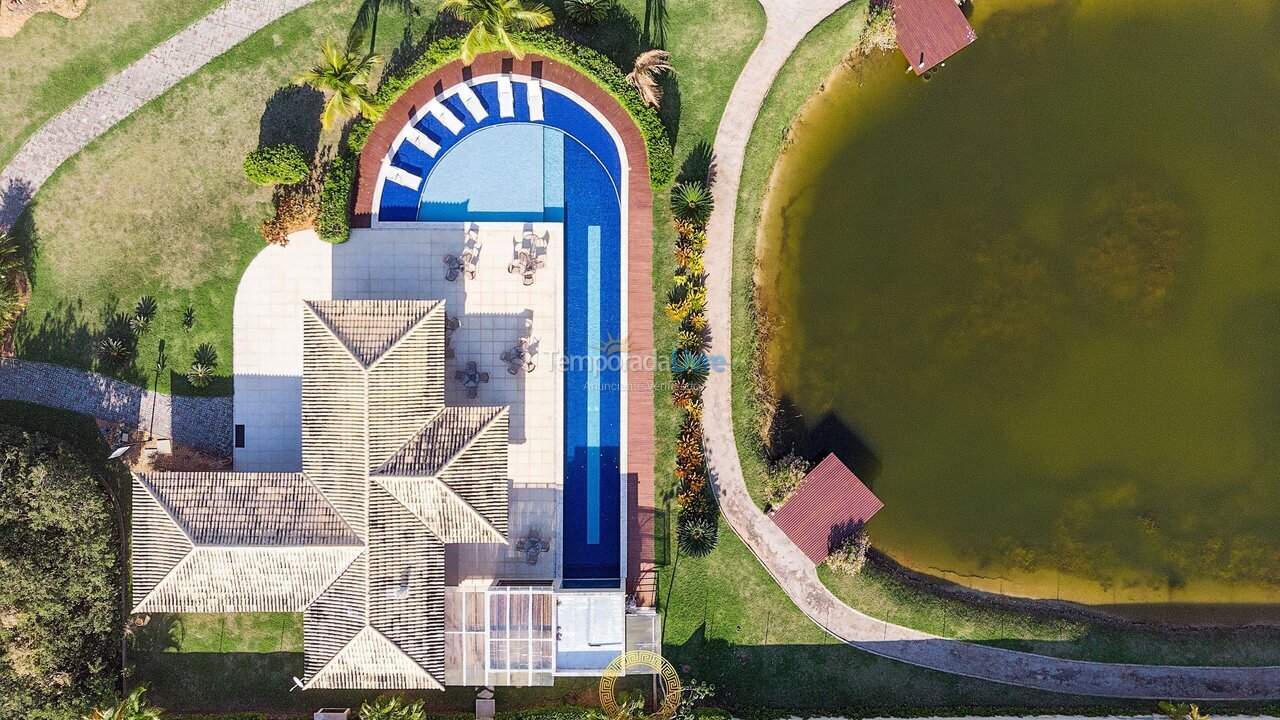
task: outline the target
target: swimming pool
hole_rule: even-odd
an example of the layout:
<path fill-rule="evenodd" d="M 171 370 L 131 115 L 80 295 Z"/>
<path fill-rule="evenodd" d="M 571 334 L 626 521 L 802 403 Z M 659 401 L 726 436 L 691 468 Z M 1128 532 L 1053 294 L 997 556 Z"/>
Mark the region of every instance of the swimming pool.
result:
<path fill-rule="evenodd" d="M 563 222 L 564 231 L 563 421 L 564 465 L 561 531 L 562 586 L 572 588 L 617 588 L 622 582 L 622 434 L 623 372 L 614 342 L 623 336 L 621 158 L 618 144 L 601 120 L 576 99 L 541 82 L 512 81 L 511 115 L 504 118 L 498 78 L 480 78 L 469 85 L 476 98 L 469 108 L 465 92 L 447 91 L 437 107 L 425 107 L 395 145 L 375 195 L 376 223 L 494 221 Z"/>

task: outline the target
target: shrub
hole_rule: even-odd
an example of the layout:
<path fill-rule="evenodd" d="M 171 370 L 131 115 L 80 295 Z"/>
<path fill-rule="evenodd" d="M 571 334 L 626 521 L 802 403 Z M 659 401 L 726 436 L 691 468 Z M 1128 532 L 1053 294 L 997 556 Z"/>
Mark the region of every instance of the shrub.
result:
<path fill-rule="evenodd" d="M 214 378 L 214 368 L 206 364 L 194 362 L 190 368 L 186 376 L 187 380 L 194 388 L 204 388 L 210 385 Z"/>
<path fill-rule="evenodd" d="M 292 187 L 283 189 L 277 193 L 274 215 L 262 224 L 261 232 L 268 243 L 286 245 L 290 233 L 315 227 L 320 213 L 319 200 L 310 188 L 302 187 Z"/>
<path fill-rule="evenodd" d="M 383 696 L 379 697 L 371 702 L 367 701 L 362 704 L 358 716 L 362 720 L 426 720 L 426 714 L 423 700 L 405 701 L 401 695 L 389 696 Z"/>
<path fill-rule="evenodd" d="M 252 151 L 246 156 L 243 166 L 246 177 L 253 182 L 262 185 L 289 185 L 302 182 L 307 179 L 309 172 L 308 164 L 301 150 L 293 144 L 282 144 L 275 146 L 259 148 Z"/>
<path fill-rule="evenodd" d="M 868 552 L 870 546 L 869 537 L 865 530 L 860 528 L 856 533 L 842 542 L 828 557 L 826 562 L 830 569 L 842 575 L 851 576 L 858 574 L 866 564 Z"/>
<path fill-rule="evenodd" d="M 580 25 L 589 26 L 599 25 L 607 16 L 614 4 L 613 0 L 565 0 L 565 11 L 570 20 Z"/>
<path fill-rule="evenodd" d="M 195 321 L 195 308 L 192 306 L 188 306 L 184 312 L 182 320 L 182 328 L 186 331 L 190 331 L 193 329 Z"/>
<path fill-rule="evenodd" d="M 348 156 L 338 156 L 328 167 L 321 192 L 319 207 L 318 234 L 323 240 L 333 243 L 343 243 L 350 237 L 350 212 L 352 201 L 352 192 L 354 188 L 356 167 L 355 158 Z"/>
<path fill-rule="evenodd" d="M 671 208 L 677 219 L 695 226 L 705 226 L 710 217 L 714 205 L 711 193 L 703 183 L 696 181 L 691 181 L 676 185 L 671 194 Z"/>
<path fill-rule="evenodd" d="M 212 368 L 216 368 L 218 361 L 217 352 L 211 344 L 207 343 L 202 343 L 197 348 L 194 354 L 194 363 L 206 365 Z"/>
<path fill-rule="evenodd" d="M 716 524 L 711 518 L 701 514 L 695 515 L 686 512 L 682 514 L 677 526 L 677 538 L 679 550 L 686 555 L 693 557 L 703 557 L 709 554 L 716 546 L 718 541 Z"/>
<path fill-rule="evenodd" d="M 770 502 L 775 505 L 783 503 L 794 491 L 804 479 L 811 468 L 809 462 L 802 458 L 793 454 L 788 454 L 769 467 L 766 473 L 766 489 Z"/>
<path fill-rule="evenodd" d="M 892 0 L 873 0 L 870 6 L 867 23 L 856 47 L 864 56 L 876 50 L 892 51 L 897 45 L 897 31 Z"/>
<path fill-rule="evenodd" d="M 697 386 L 704 385 L 710 373 L 710 361 L 707 356 L 699 352 L 693 352 L 686 350 L 677 350 L 673 362 L 673 372 L 676 378 L 682 382 Z"/>
<path fill-rule="evenodd" d="M 0 646 L 8 649 L 0 668 L 0 718 L 78 718 L 95 704 L 110 698 L 119 676 L 114 661 L 118 656 L 121 621 L 117 524 L 110 504 L 100 488 L 95 465 L 61 442 L 41 434 L 0 426 L 0 546 L 5 550 L 0 567 Z"/>

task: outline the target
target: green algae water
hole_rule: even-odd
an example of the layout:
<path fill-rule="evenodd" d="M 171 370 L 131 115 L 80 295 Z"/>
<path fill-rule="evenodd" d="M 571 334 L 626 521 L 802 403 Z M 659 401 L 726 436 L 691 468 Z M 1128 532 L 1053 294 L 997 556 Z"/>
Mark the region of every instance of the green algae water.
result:
<path fill-rule="evenodd" d="M 885 54 L 837 73 L 807 107 L 776 170 L 762 225 L 760 283 L 778 329 L 768 358 L 789 412 L 803 425 L 803 449 L 838 451 L 887 505 L 868 527 L 874 544 L 906 566 L 984 590 L 1105 605 L 1280 602 L 1280 2 L 1025 2 L 976 0 L 977 41 L 924 81 L 906 73 L 903 57 Z"/>

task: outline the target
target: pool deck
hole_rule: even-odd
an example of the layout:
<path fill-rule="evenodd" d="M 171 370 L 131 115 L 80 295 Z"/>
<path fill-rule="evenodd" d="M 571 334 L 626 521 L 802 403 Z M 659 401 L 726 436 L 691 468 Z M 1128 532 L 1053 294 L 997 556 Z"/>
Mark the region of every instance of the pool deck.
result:
<path fill-rule="evenodd" d="M 570 90 L 593 106 L 619 133 L 624 147 L 627 172 L 626 200 L 627 292 L 627 340 L 631 355 L 654 357 L 652 260 L 653 254 L 653 195 L 644 140 L 630 115 L 609 93 L 579 72 L 533 52 L 518 60 L 495 52 L 479 56 L 469 68 L 456 61 L 425 75 L 389 107 L 367 141 L 360 155 L 352 223 L 353 228 L 367 228 L 372 224 L 375 191 L 381 167 L 400 129 L 410 122 L 417 111 L 459 83 L 475 77 L 504 73 L 540 78 Z M 627 383 L 626 466 L 623 471 L 628 489 L 627 566 L 627 592 L 635 594 L 641 606 L 652 606 L 656 599 L 656 577 L 654 561 L 654 374 L 652 368 L 629 368 Z"/>
<path fill-rule="evenodd" d="M 451 585 L 469 579 L 508 578 L 553 579 L 560 573 L 555 551 L 530 566 L 514 544 L 534 527 L 555 543 L 559 528 L 563 458 L 559 417 L 561 376 L 553 361 L 561 344 L 563 249 L 560 224 L 534 224 L 535 232 L 550 234 L 547 259 L 532 286 L 523 286 L 520 277 L 506 272 L 524 223 L 476 223 L 482 243 L 475 279 L 444 280 L 443 254 L 461 254 L 465 237 L 462 223 L 433 223 L 398 229 L 356 230 L 346 244 L 330 245 L 309 232 L 295 234 L 287 247 L 268 246 L 250 266 L 237 293 L 235 312 L 236 395 L 234 405 L 235 423 L 247 425 L 245 448 L 235 450 L 237 471 L 295 471 L 301 469 L 302 300 L 351 299 L 444 299 L 448 315 L 463 321 L 451 340 L 456 356 L 446 360 L 445 402 L 450 406 L 510 406 L 510 545 L 447 545 L 446 576 Z M 508 374 L 499 356 L 523 334 L 535 338 L 538 366 L 532 373 Z M 473 360 L 491 376 L 473 400 L 453 378 L 453 371 Z"/>

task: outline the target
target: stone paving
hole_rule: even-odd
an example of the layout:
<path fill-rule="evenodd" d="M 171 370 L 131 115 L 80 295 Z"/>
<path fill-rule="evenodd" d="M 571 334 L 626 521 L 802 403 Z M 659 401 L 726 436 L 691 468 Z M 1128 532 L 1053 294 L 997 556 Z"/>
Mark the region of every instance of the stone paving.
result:
<path fill-rule="evenodd" d="M 821 583 L 810 559 L 753 503 L 746 486 L 733 433 L 731 372 L 711 373 L 704 393 L 705 441 L 711 477 L 724 517 L 797 606 L 811 619 L 833 635 L 868 652 L 944 672 L 1037 689 L 1096 696 L 1166 699 L 1280 699 L 1280 667 L 1186 667 L 1109 664 L 1059 659 L 940 638 L 872 618 L 844 604 Z M 761 0 L 767 15 L 766 33 L 744 68 L 729 99 L 715 141 L 714 212 L 709 227 L 705 265 L 708 276 L 708 316 L 712 339 L 710 352 L 730 359 L 734 217 L 746 146 L 762 103 L 778 72 L 809 30 L 844 4 L 847 0 Z"/>
<path fill-rule="evenodd" d="M 157 437 L 171 438 L 176 442 L 222 457 L 230 456 L 232 439 L 232 403 L 230 397 L 203 398 L 175 396 L 154 392 L 92 372 L 43 363 L 3 358 L 0 362 L 0 399 L 23 401 L 71 411 L 149 431 Z"/>
<path fill-rule="evenodd" d="M 313 0 L 230 0 L 159 45 L 53 118 L 31 136 L 0 174 L 0 230 L 11 227 L 34 194 L 59 166 L 113 126 L 212 60 L 284 14 L 309 3 Z"/>

